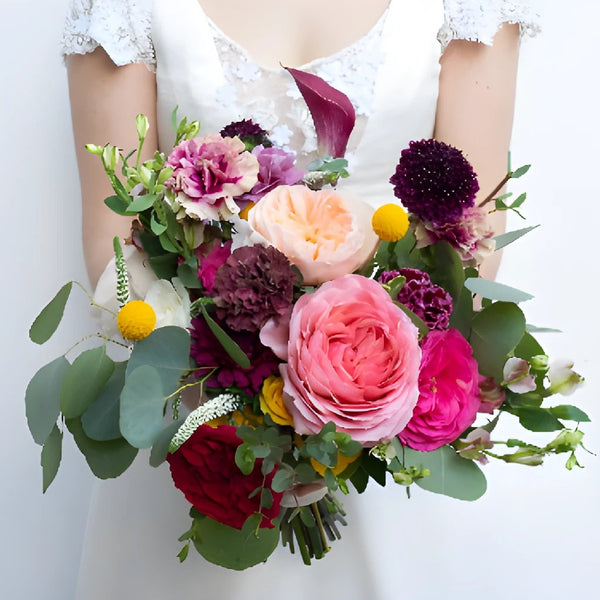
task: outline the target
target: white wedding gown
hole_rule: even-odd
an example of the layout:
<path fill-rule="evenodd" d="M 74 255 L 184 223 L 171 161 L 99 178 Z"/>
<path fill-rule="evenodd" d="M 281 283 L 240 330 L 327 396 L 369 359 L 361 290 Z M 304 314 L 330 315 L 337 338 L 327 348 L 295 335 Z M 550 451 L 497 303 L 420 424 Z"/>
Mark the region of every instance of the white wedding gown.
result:
<path fill-rule="evenodd" d="M 91 506 L 77 595 L 80 600 L 185 598 L 267 600 L 280 597 L 290 600 L 317 597 L 356 600 L 387 598 L 388 581 L 410 575 L 397 571 L 396 539 L 401 540 L 403 512 L 393 508 L 404 499 L 403 488 L 369 489 L 365 495 L 344 498 L 349 524 L 327 558 L 305 569 L 298 555 L 290 556 L 287 549 L 278 549 L 266 564 L 238 574 L 210 565 L 192 551 L 185 563 L 180 565 L 175 557 L 182 545 L 176 538 L 189 527 L 188 504 L 171 483 L 168 468 L 150 469 L 144 455 L 118 480 L 98 483 Z M 63 42 L 64 53 L 86 53 L 101 45 L 118 65 L 142 61 L 157 71 L 159 143 L 167 152 L 172 142 L 171 111 L 178 105 L 178 115 L 201 121 L 201 133 L 216 132 L 233 120 L 252 118 L 272 133 L 275 143 L 294 149 L 303 164 L 315 156 L 316 140 L 310 116 L 289 75 L 282 69 L 263 68 L 207 18 L 197 0 L 74 0 L 68 17 Z M 534 17 L 525 2 L 498 0 L 391 0 L 387 10 L 368 34 L 350 46 L 330 56 L 314 60 L 299 68 L 318 74 L 350 97 L 357 110 L 357 125 L 349 144 L 348 155 L 352 176 L 342 184 L 375 205 L 393 200 L 389 179 L 401 151 L 413 139 L 432 137 L 438 85 L 440 47 L 457 37 L 490 43 L 501 22 L 521 22 L 523 32 L 535 30 Z"/>

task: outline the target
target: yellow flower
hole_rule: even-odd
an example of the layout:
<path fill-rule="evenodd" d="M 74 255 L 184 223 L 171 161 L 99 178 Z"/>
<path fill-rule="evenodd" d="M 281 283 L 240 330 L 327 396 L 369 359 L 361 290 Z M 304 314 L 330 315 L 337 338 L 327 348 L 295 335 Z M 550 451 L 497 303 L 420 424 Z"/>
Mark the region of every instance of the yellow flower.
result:
<path fill-rule="evenodd" d="M 402 207 L 396 204 L 390 203 L 378 208 L 372 216 L 372 225 L 374 232 L 378 235 L 381 240 L 392 242 L 402 239 L 407 233 L 409 226 L 409 220 L 408 215 Z"/>
<path fill-rule="evenodd" d="M 351 456 L 346 456 L 338 452 L 337 461 L 336 467 L 330 468 L 334 475 L 338 475 L 344 471 L 350 464 L 360 457 L 362 450 L 356 454 Z M 311 464 L 316 472 L 323 476 L 327 467 L 321 463 L 316 460 L 311 458 Z"/>
<path fill-rule="evenodd" d="M 253 202 L 249 202 L 244 209 L 240 210 L 239 217 L 244 220 L 248 220 L 248 214 L 250 210 L 254 207 L 255 203 Z"/>
<path fill-rule="evenodd" d="M 293 421 L 283 402 L 283 378 L 276 376 L 270 376 L 265 380 L 259 397 L 260 401 L 260 407 L 263 412 L 271 417 L 274 422 L 280 425 L 286 425 L 293 426 Z"/>
<path fill-rule="evenodd" d="M 152 333 L 156 324 L 156 315 L 153 308 L 146 302 L 139 300 L 127 302 L 120 310 L 117 317 L 117 326 L 123 337 L 128 340 L 137 341 L 144 339 Z"/>

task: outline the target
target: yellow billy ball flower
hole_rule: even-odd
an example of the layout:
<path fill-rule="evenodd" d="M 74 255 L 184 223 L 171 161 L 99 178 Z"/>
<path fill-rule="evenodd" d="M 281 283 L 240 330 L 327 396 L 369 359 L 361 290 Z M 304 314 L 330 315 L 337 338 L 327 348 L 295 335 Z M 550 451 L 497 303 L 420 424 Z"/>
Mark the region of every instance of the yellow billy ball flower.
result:
<path fill-rule="evenodd" d="M 153 308 L 146 302 L 139 300 L 127 302 L 120 310 L 117 317 L 117 325 L 119 330 L 124 338 L 133 341 L 138 341 L 144 339 L 152 333 L 156 324 L 156 315 Z"/>
<path fill-rule="evenodd" d="M 409 220 L 408 215 L 404 209 L 397 204 L 389 203 L 378 208 L 374 213 L 372 217 L 372 225 L 374 232 L 378 235 L 381 240 L 392 242 L 402 239 L 407 233 L 409 226 Z"/>
<path fill-rule="evenodd" d="M 334 475 L 338 475 L 342 473 L 347 467 L 357 459 L 358 459 L 362 452 L 362 450 L 356 454 L 352 456 L 346 456 L 338 452 L 337 461 L 336 467 L 330 468 Z M 311 459 L 311 464 L 316 472 L 323 476 L 324 476 L 326 468 L 323 464 L 312 458 Z"/>
<path fill-rule="evenodd" d="M 270 376 L 264 381 L 262 389 L 259 396 L 261 410 L 266 414 L 268 414 L 276 424 L 293 426 L 293 421 L 283 402 L 283 378 L 276 376 Z"/>
<path fill-rule="evenodd" d="M 255 206 L 255 202 L 249 202 L 244 209 L 240 210 L 239 217 L 244 220 L 248 220 L 248 214 L 253 207 Z"/>

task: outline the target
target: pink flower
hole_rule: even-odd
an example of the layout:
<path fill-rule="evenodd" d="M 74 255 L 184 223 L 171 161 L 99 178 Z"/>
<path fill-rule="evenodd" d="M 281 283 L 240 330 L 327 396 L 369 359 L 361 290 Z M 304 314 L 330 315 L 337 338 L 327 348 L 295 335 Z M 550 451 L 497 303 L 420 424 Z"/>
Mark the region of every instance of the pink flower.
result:
<path fill-rule="evenodd" d="M 348 199 L 331 190 L 312 191 L 305 186 L 280 186 L 265 195 L 250 211 L 248 219 L 252 228 L 285 255 L 302 273 L 305 284 L 317 284 L 351 273 L 365 264 L 373 254 L 379 241 L 370 226 L 372 209 L 365 203 Z"/>
<path fill-rule="evenodd" d="M 208 293 L 212 293 L 215 276 L 218 269 L 227 259 L 231 253 L 232 242 L 229 240 L 222 244 L 220 240 L 216 240 L 211 244 L 203 244 L 197 248 L 195 252 L 198 259 L 198 276 L 204 288 Z"/>
<path fill-rule="evenodd" d="M 477 363 L 472 356 L 471 346 L 457 330 L 451 329 L 444 331 L 431 331 L 422 343 L 422 357 L 419 378 L 419 398 L 412 417 L 404 430 L 398 435 L 401 441 L 412 448 L 423 451 L 430 451 L 455 440 L 474 421 L 480 404 L 478 383 L 479 379 Z"/>
<path fill-rule="evenodd" d="M 302 434 L 318 433 L 327 422 L 334 422 L 338 431 L 346 432 L 365 446 L 371 446 L 398 435 L 410 418 L 418 396 L 417 380 L 421 353 L 418 344 L 418 333 L 414 325 L 377 282 L 358 275 L 347 275 L 322 285 L 314 294 L 306 294 L 297 301 L 291 316 L 288 350 L 288 364 L 281 366 L 286 407 L 293 417 L 295 431 Z"/>
<path fill-rule="evenodd" d="M 197 220 L 226 220 L 240 210 L 233 198 L 249 191 L 257 181 L 257 176 L 259 167 L 257 158 L 245 149 L 244 143 L 237 138 L 224 138 L 217 134 L 211 134 L 206 136 L 184 141 L 174 148 L 169 156 L 166 164 L 174 168 L 173 177 L 166 183 L 177 196 L 177 202 L 182 208 L 182 217 L 186 215 Z"/>
<path fill-rule="evenodd" d="M 505 399 L 505 390 L 491 377 L 485 377 L 480 375 L 479 382 L 479 396 L 480 404 L 478 412 L 481 413 L 493 414 L 493 411 L 501 406 Z"/>
<path fill-rule="evenodd" d="M 504 380 L 503 384 L 512 392 L 519 394 L 535 391 L 537 386 L 534 376 L 530 372 L 530 365 L 526 360 L 516 357 L 511 357 L 506 362 L 503 368 L 503 376 Z"/>

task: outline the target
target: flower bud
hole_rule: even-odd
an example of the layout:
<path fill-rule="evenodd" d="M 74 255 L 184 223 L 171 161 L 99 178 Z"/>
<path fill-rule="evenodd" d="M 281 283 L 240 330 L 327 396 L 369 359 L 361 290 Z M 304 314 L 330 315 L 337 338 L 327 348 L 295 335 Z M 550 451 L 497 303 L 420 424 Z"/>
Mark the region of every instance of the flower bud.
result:
<path fill-rule="evenodd" d="M 151 179 L 152 175 L 152 171 L 143 165 L 139 169 L 139 176 L 141 181 L 145 188 L 149 190 L 152 184 Z"/>
<path fill-rule="evenodd" d="M 159 174 L 157 180 L 157 184 L 162 184 L 172 177 L 173 173 L 173 167 L 168 166 L 162 169 Z"/>
<path fill-rule="evenodd" d="M 102 159 L 106 169 L 114 171 L 117 165 L 118 159 L 118 151 L 117 147 L 107 144 L 102 151 Z"/>
<path fill-rule="evenodd" d="M 531 368 L 536 371 L 547 371 L 549 363 L 549 359 L 547 355 L 538 355 L 531 357 L 530 362 Z"/>
<path fill-rule="evenodd" d="M 136 117 L 136 128 L 139 140 L 141 141 L 145 138 L 149 128 L 149 122 L 147 117 L 143 114 L 138 114 Z"/>
<path fill-rule="evenodd" d="M 584 382 L 584 378 L 575 372 L 572 368 L 574 364 L 571 360 L 561 360 L 553 362 L 548 371 L 547 375 L 550 382 L 550 386 L 548 391 L 552 394 L 557 393 L 564 395 L 570 395 Z"/>
<path fill-rule="evenodd" d="M 98 156 L 102 155 L 103 151 L 103 147 L 93 144 L 86 144 L 85 147 L 87 151 L 93 154 Z"/>

